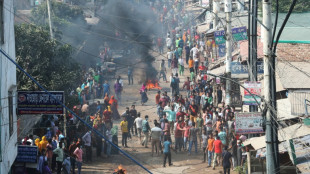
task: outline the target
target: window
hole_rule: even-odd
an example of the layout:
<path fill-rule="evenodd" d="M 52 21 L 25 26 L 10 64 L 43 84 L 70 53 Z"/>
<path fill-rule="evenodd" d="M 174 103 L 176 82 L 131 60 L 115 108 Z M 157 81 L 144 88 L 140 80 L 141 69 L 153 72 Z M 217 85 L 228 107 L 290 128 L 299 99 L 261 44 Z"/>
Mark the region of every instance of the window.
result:
<path fill-rule="evenodd" d="M 9 111 L 9 133 L 11 137 L 13 133 L 13 124 L 14 126 L 13 121 L 14 121 L 13 118 L 13 93 L 14 92 L 10 91 L 8 93 L 8 103 L 9 109 L 8 107 Z"/>
<path fill-rule="evenodd" d="M 4 44 L 4 21 L 3 17 L 4 15 L 3 13 L 4 9 L 3 11 L 4 7 L 4 3 L 3 1 L 5 0 L 0 0 L 0 44 Z"/>

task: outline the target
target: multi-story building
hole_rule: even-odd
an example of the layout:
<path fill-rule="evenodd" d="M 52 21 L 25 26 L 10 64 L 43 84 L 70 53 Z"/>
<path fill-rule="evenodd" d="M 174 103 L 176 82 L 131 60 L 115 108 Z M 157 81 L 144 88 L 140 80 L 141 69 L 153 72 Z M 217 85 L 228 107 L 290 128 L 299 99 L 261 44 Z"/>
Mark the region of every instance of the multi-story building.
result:
<path fill-rule="evenodd" d="M 0 55 L 0 100 L 1 98 L 0 107 L 0 160 L 0 174 L 6 174 L 10 172 L 12 164 L 13 164 L 17 154 L 17 127 L 16 106 L 17 102 L 16 97 L 17 93 L 16 78 L 16 69 L 15 65 L 8 60 L 1 52 Z M 15 46 L 14 23 L 14 17 L 13 0 L 0 0 L 0 49 L 7 53 L 11 58 L 15 59 Z"/>

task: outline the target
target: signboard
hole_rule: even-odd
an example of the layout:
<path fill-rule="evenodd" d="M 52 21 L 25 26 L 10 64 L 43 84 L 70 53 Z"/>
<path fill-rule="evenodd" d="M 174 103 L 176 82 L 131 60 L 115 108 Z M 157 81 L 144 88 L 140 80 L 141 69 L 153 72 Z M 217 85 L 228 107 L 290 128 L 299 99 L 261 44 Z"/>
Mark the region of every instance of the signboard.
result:
<path fill-rule="evenodd" d="M 232 31 L 232 36 L 234 41 L 238 41 L 245 40 L 249 39 L 247 37 L 247 29 L 244 25 L 244 27 L 233 28 Z M 224 38 L 225 35 L 225 31 L 223 30 L 219 31 L 215 31 L 214 34 L 216 44 L 223 44 L 227 41 Z"/>
<path fill-rule="evenodd" d="M 259 97 L 261 95 L 261 83 L 260 82 L 249 82 L 248 80 L 247 82 L 244 83 L 244 87 L 247 89 L 251 92 L 251 94 L 248 91 L 244 90 L 244 100 L 243 103 L 245 105 L 258 105 L 257 102 L 260 104 L 261 101 L 261 98 Z M 255 98 L 254 100 L 253 96 L 251 94 L 253 94 Z M 255 99 L 258 101 L 256 102 Z"/>
<path fill-rule="evenodd" d="M 259 133 L 263 133 L 264 131 L 262 127 L 263 122 L 262 113 L 237 113 L 239 112 L 235 113 L 235 117 L 236 129 L 235 127 L 236 134 L 246 134 Z"/>
<path fill-rule="evenodd" d="M 59 102 L 64 103 L 64 92 L 62 91 L 55 92 L 57 91 L 49 92 L 51 93 L 53 97 L 50 97 L 47 93 L 39 91 L 19 91 L 18 94 L 18 104 L 17 108 L 18 112 L 19 115 L 26 114 L 63 114 L 63 109 L 62 105 L 58 104 L 56 100 L 55 100 L 56 98 Z"/>
<path fill-rule="evenodd" d="M 218 46 L 218 50 L 219 54 L 218 52 L 219 57 L 225 57 L 226 55 L 226 44 L 225 43 L 223 44 L 219 44 Z M 234 51 L 234 47 L 232 47 L 232 53 Z"/>
<path fill-rule="evenodd" d="M 17 162 L 28 163 L 37 163 L 38 147 L 36 146 L 31 146 L 19 145 L 17 151 L 17 155 L 16 160 Z"/>
<path fill-rule="evenodd" d="M 232 69 L 231 70 L 231 74 L 247 74 L 249 73 L 248 66 L 249 65 L 243 65 L 239 62 L 231 62 Z M 264 67 L 263 62 L 257 62 L 257 73 L 259 74 L 263 74 L 264 72 Z"/>

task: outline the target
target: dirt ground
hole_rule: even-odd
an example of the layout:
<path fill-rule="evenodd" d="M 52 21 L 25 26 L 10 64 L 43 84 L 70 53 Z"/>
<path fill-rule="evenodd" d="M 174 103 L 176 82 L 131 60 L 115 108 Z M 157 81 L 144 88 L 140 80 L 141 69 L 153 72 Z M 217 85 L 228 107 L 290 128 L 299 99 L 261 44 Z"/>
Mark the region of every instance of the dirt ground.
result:
<path fill-rule="evenodd" d="M 132 140 L 128 140 L 128 144 L 129 148 L 122 148 L 125 152 L 142 165 L 153 173 L 164 174 L 194 173 L 197 174 L 203 173 L 214 174 L 223 173 L 222 167 L 218 167 L 214 170 L 207 167 L 207 163 L 203 163 L 203 150 L 199 147 L 198 154 L 191 153 L 193 154 L 189 157 L 186 151 L 176 153 L 172 152 L 172 160 L 173 166 L 163 168 L 163 155 L 151 157 L 151 146 L 150 142 L 147 149 L 140 145 L 139 138 L 135 136 L 133 136 Z M 134 72 L 134 85 L 128 85 L 127 78 L 127 71 L 123 71 L 121 75 L 124 82 L 124 91 L 122 96 L 123 100 L 122 105 L 120 105 L 119 110 L 120 114 L 124 112 L 126 107 L 130 107 L 134 103 L 138 112 L 141 112 L 141 116 L 143 119 L 145 115 L 149 115 L 149 120 L 151 128 L 154 127 L 153 120 L 158 119 L 156 112 L 155 97 L 157 90 L 152 90 L 148 91 L 148 102 L 143 106 L 141 106 L 139 90 L 142 85 L 137 83 L 141 74 Z M 93 162 L 88 164 L 83 164 L 82 169 L 82 173 L 91 174 L 98 174 L 111 173 L 121 164 L 128 174 L 138 174 L 147 173 L 144 169 L 122 154 L 117 155 L 113 155 L 109 158 L 104 156 L 100 157 L 95 157 L 95 151 L 93 157 Z M 163 89 L 161 90 L 170 92 L 169 83 L 163 82 L 161 80 L 160 85 Z M 159 66 L 159 61 L 164 57 L 158 56 L 157 52 L 152 54 L 157 57 L 154 65 L 158 70 Z M 185 69 L 185 76 L 180 76 L 181 83 L 182 84 L 189 73 L 187 69 Z M 121 133 L 119 129 L 118 142 L 121 147 Z M 118 126 L 121 121 L 118 121 L 113 123 Z M 171 72 L 169 68 L 167 75 L 167 79 Z M 181 95 L 185 96 L 185 91 L 181 91 Z M 174 137 L 172 134 L 172 139 L 174 143 Z"/>

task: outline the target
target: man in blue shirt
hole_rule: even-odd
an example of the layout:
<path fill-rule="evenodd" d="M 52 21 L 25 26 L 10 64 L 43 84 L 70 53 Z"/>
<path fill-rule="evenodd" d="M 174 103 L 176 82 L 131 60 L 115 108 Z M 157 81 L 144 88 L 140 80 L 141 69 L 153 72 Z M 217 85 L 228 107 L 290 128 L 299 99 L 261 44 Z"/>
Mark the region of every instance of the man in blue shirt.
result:
<path fill-rule="evenodd" d="M 168 157 L 169 165 L 169 166 L 173 165 L 171 162 L 171 150 L 169 149 L 172 149 L 172 145 L 170 141 L 168 141 L 167 137 L 165 137 L 165 140 L 163 144 L 164 151 L 163 149 L 164 158 L 163 167 L 166 167 L 166 160 Z"/>
<path fill-rule="evenodd" d="M 103 85 L 103 96 L 104 98 L 107 93 L 109 96 L 110 90 L 110 86 L 108 82 L 106 80 L 105 83 Z"/>
<path fill-rule="evenodd" d="M 130 66 L 128 66 L 128 82 L 129 86 L 131 83 L 133 86 L 133 68 Z"/>

